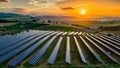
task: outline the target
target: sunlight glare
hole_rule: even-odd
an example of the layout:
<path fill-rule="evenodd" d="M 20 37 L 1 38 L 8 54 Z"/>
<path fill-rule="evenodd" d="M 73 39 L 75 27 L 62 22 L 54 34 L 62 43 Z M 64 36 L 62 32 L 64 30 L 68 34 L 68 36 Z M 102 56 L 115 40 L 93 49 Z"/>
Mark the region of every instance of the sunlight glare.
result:
<path fill-rule="evenodd" d="M 85 9 L 81 9 L 80 11 L 81 15 L 85 15 L 86 14 L 86 10 Z"/>

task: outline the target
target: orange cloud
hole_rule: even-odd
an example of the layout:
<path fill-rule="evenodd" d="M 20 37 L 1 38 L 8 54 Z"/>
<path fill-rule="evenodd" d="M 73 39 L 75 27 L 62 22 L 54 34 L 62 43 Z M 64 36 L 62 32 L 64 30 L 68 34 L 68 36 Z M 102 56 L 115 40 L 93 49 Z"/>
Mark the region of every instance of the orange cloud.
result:
<path fill-rule="evenodd" d="M 72 10 L 76 8 L 71 7 L 66 7 L 64 8 L 60 8 L 63 10 Z"/>

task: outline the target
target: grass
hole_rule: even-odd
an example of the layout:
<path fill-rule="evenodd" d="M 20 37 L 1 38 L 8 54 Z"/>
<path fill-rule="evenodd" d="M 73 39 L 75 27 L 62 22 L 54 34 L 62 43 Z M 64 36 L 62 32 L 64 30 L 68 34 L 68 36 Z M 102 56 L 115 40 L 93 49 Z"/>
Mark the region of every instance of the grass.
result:
<path fill-rule="evenodd" d="M 77 22 L 73 24 L 77 24 L 85 27 L 90 27 L 95 26 L 100 24 L 96 22 Z"/>
<path fill-rule="evenodd" d="M 64 26 L 61 24 L 56 25 L 45 23 L 44 24 L 38 23 L 20 23 L 18 24 L 17 24 L 9 26 L 4 26 L 0 28 L 1 29 L 5 29 L 2 31 L 13 30 L 31 30 L 29 29 L 38 30 L 46 30 L 59 31 L 76 31 L 81 29 L 70 26 L 65 25 L 67 26 L 64 25 Z"/>
<path fill-rule="evenodd" d="M 16 23 L 0 23 L 0 27 L 7 26 L 14 25 Z"/>
<path fill-rule="evenodd" d="M 99 29 L 101 30 L 99 31 L 103 32 L 107 32 L 116 33 L 120 33 L 120 30 L 117 28 L 116 27 L 120 26 L 120 22 L 113 22 L 111 23 L 106 23 L 102 26 L 104 27 Z"/>
<path fill-rule="evenodd" d="M 33 29 L 37 28 L 35 27 L 47 26 L 49 24 L 41 24 L 27 23 L 23 24 L 19 23 L 20 24 L 17 24 L 9 26 L 0 27 L 0 35 L 13 34 L 15 34 L 23 31 L 27 31 Z"/>
<path fill-rule="evenodd" d="M 32 30 L 45 30 L 49 31 L 47 30 L 52 31 L 81 31 L 81 29 L 72 27 L 70 26 L 54 25 L 45 24 L 33 23 L 21 23 L 17 24 L 9 26 L 0 27 L 0 32 L 1 30 L 0 35 L 12 34 L 16 34 L 18 32 Z"/>
<path fill-rule="evenodd" d="M 111 24 L 112 23 L 107 23 L 103 26 L 107 27 L 116 26 L 120 26 L 120 22 L 114 22 Z"/>
<path fill-rule="evenodd" d="M 13 21 L 20 22 L 32 22 L 33 20 L 37 20 L 28 16 L 16 16 L 14 17 L 4 17 L 0 18 L 0 19 L 9 21 L 13 22 L 11 21 L 15 22 Z"/>
<path fill-rule="evenodd" d="M 49 24 L 36 24 L 30 23 L 27 23 L 23 24 L 17 24 L 9 26 L 7 26 L 1 27 L 7 30 L 22 30 L 29 29 L 33 29 L 37 27 L 45 26 Z"/>
<path fill-rule="evenodd" d="M 36 30 L 45 30 L 58 31 L 77 31 L 81 29 L 79 29 L 67 26 L 58 26 L 60 25 L 56 26 L 52 25 L 48 25 L 46 26 L 34 28 Z"/>
<path fill-rule="evenodd" d="M 115 33 L 120 33 L 120 30 L 112 30 L 104 29 L 99 30 L 102 32 L 106 32 Z"/>

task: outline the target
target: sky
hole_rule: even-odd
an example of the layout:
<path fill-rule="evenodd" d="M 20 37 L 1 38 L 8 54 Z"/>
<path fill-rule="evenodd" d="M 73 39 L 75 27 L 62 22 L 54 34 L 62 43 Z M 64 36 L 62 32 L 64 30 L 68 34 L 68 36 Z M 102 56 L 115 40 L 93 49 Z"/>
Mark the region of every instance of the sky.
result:
<path fill-rule="evenodd" d="M 0 12 L 13 13 L 28 14 L 45 15 L 66 15 L 82 18 L 88 19 L 94 17 L 102 17 L 106 16 L 111 17 L 116 17 L 120 16 L 120 0 L 0 0 Z M 85 14 L 81 14 L 82 11 Z"/>

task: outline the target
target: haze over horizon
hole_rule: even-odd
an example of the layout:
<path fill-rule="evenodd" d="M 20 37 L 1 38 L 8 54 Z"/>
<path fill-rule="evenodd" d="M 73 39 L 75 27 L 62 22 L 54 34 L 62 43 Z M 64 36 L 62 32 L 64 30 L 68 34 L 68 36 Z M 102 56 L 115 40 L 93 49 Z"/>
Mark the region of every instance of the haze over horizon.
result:
<path fill-rule="evenodd" d="M 64 16 L 66 15 L 74 17 L 77 17 L 81 19 L 86 20 L 93 18 L 102 17 L 119 17 L 120 15 L 120 6 L 119 8 L 120 4 L 119 5 L 120 1 L 120 0 L 0 0 L 0 12 L 11 13 L 29 14 L 42 15 L 64 15 Z"/>

